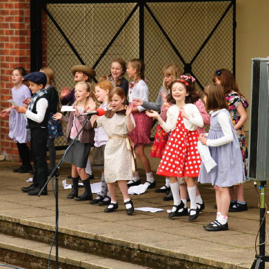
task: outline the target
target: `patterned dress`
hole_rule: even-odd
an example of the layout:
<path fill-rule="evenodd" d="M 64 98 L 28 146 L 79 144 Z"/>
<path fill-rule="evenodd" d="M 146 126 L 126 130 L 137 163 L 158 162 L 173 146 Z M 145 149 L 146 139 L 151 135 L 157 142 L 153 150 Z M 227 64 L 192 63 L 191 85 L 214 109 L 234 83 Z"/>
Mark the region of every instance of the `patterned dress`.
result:
<path fill-rule="evenodd" d="M 185 128 L 185 126 L 180 112 L 177 121 L 176 127 L 171 133 L 168 141 L 163 155 L 157 171 L 157 175 L 180 177 L 198 177 L 201 163 L 201 159 L 197 149 L 198 134 L 197 130 L 191 131 Z"/>
<path fill-rule="evenodd" d="M 240 120 L 240 116 L 237 110 L 238 106 L 241 104 L 243 105 L 244 109 L 247 109 L 249 105 L 247 100 L 246 100 L 244 96 L 240 95 L 236 92 L 232 92 L 226 96 L 226 100 L 228 104 L 231 117 L 233 125 L 236 125 L 239 120 Z M 244 163 L 245 175 L 247 175 L 248 159 L 248 151 L 246 143 L 246 139 L 244 131 L 242 125 L 242 127 L 238 129 L 237 134 L 239 142 L 242 155 L 243 163 Z"/>

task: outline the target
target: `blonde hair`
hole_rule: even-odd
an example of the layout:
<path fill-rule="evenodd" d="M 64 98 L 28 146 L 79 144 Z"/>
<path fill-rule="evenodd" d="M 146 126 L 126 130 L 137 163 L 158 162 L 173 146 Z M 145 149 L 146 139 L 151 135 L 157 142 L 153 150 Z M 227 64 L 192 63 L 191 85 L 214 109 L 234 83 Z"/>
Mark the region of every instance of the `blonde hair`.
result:
<path fill-rule="evenodd" d="M 56 87 L 55 79 L 55 75 L 53 70 L 51 68 L 47 67 L 43 67 L 39 70 L 44 73 L 45 73 L 48 79 L 47 85 L 48 84 L 49 84 L 55 87 Z"/>
<path fill-rule="evenodd" d="M 181 74 L 182 76 L 182 72 L 180 68 L 180 67 L 172 63 L 171 63 L 167 65 L 162 69 L 162 72 L 163 76 L 169 75 L 173 77 L 173 81 L 180 77 Z M 168 92 L 169 92 L 169 88 L 165 83 L 165 77 L 163 80 L 163 88 Z"/>
<path fill-rule="evenodd" d="M 88 82 L 78 82 L 75 87 L 78 85 L 85 85 L 86 89 L 86 92 L 90 93 L 89 94 L 88 98 L 87 96 L 84 104 L 85 109 L 86 107 L 86 106 L 90 98 L 94 99 L 93 100 L 96 104 L 96 106 L 98 106 L 98 102 L 96 97 L 93 91 L 92 90 L 91 84 Z M 73 106 L 77 105 L 77 101 L 75 101 L 73 105 L 75 105 Z"/>

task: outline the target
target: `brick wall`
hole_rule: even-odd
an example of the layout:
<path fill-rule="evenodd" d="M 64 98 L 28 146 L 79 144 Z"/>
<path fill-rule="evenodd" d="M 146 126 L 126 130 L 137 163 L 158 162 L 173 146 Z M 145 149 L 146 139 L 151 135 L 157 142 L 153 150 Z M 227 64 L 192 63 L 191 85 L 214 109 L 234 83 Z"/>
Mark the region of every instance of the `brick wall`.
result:
<path fill-rule="evenodd" d="M 11 72 L 14 67 L 21 66 L 25 68 L 29 73 L 30 69 L 30 0 L 0 0 L 0 53 L 1 57 L 0 62 L 0 90 L 1 110 L 9 107 L 9 104 L 5 101 L 11 98 L 11 92 L 10 90 L 13 86 L 11 82 Z M 5 155 L 6 159 L 11 160 L 19 160 L 16 144 L 12 140 L 7 137 L 8 133 L 8 118 L 0 118 L 0 132 L 1 136 L 0 143 L 0 154 Z"/>

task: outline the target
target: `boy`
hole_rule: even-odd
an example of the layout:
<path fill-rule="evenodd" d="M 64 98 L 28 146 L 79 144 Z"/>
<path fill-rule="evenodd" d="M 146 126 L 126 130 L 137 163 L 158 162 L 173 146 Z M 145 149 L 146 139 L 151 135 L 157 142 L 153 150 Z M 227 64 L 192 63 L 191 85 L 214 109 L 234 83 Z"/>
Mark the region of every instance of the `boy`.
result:
<path fill-rule="evenodd" d="M 28 195 L 34 196 L 38 195 L 39 192 L 46 182 L 47 178 L 47 172 L 46 149 L 47 139 L 48 133 L 47 128 L 49 112 L 48 107 L 48 102 L 45 87 L 47 82 L 47 78 L 45 74 L 41 72 L 33 72 L 23 77 L 25 80 L 29 81 L 30 86 L 29 87 L 32 92 L 33 96 L 27 108 L 26 106 L 21 106 L 16 109 L 18 113 L 24 113 L 28 121 L 28 126 L 30 130 L 31 136 L 31 140 L 30 140 L 32 155 L 34 162 L 35 171 L 33 179 L 33 184 L 28 187 L 22 187 L 21 190 L 28 193 Z M 47 187 L 41 194 L 43 195 L 47 195 Z"/>
<path fill-rule="evenodd" d="M 80 82 L 87 82 L 91 83 L 94 78 L 96 74 L 96 72 L 91 68 L 85 65 L 76 65 L 71 68 L 71 71 L 74 76 L 74 79 L 75 83 Z M 68 87 L 64 87 L 66 88 L 63 88 L 60 94 L 60 98 L 62 106 L 63 105 L 67 105 L 67 104 L 71 105 L 74 103 L 75 99 L 74 95 L 75 91 L 74 87 L 70 92 L 70 88 Z"/>

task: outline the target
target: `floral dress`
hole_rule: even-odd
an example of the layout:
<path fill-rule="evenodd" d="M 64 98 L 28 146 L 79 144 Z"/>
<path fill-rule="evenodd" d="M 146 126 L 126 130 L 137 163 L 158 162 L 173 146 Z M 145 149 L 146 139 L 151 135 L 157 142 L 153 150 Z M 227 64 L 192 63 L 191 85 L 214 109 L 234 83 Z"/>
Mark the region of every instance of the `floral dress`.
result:
<path fill-rule="evenodd" d="M 240 119 L 240 116 L 237 110 L 237 109 L 241 102 L 245 110 L 246 109 L 248 108 L 249 104 L 245 97 L 241 95 L 236 92 L 232 92 L 226 96 L 226 100 L 229 107 L 229 110 L 233 124 L 233 126 L 237 124 L 237 123 Z M 246 139 L 244 131 L 243 126 L 238 129 L 237 134 L 239 141 L 243 161 L 245 170 L 245 174 L 247 175 L 248 160 L 248 151 L 246 143 Z"/>

